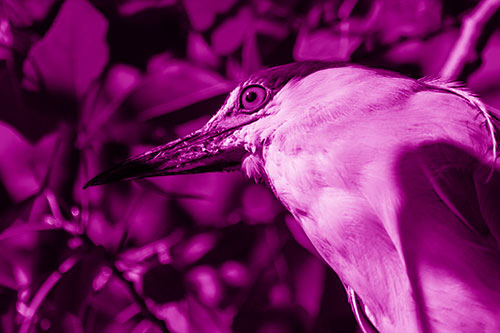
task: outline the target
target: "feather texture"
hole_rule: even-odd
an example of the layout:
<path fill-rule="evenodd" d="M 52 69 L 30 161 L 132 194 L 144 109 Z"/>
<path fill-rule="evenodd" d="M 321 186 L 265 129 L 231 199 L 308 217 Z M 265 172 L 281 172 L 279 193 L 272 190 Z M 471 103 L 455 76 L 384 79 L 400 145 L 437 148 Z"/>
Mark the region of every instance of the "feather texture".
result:
<path fill-rule="evenodd" d="M 267 180 L 277 196 L 298 220 L 318 251 L 345 283 L 353 288 L 373 315 L 375 327 L 384 332 L 452 331 L 457 332 L 499 332 L 500 327 L 500 267 L 498 211 L 489 195 L 498 200 L 499 174 L 495 168 L 496 144 L 492 118 L 478 99 L 453 86 L 431 81 L 420 81 L 354 66 L 324 69 L 300 78 L 288 80 L 263 113 L 274 113 L 243 128 L 238 135 L 254 151 L 263 151 L 242 166 L 251 174 L 261 174 L 262 166 Z M 484 170 L 494 171 L 488 176 Z"/>

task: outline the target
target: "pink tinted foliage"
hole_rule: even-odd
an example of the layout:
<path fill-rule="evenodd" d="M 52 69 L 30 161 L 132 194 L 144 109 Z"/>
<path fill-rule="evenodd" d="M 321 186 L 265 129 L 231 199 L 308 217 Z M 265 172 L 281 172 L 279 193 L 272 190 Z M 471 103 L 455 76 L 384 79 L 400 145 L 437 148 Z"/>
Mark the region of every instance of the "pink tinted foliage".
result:
<path fill-rule="evenodd" d="M 125 16 L 129 15 L 133 15 L 143 10 L 149 9 L 153 9 L 172 6 L 176 4 L 176 0 L 130 0 L 126 1 L 122 1 L 119 6 L 119 10 L 120 14 Z"/>
<path fill-rule="evenodd" d="M 152 58 L 149 64 L 149 72 L 145 79 L 131 92 L 125 102 L 142 113 L 138 116 L 142 119 L 149 119 L 161 116 L 173 111 L 183 108 L 197 102 L 228 92 L 234 85 L 215 73 L 192 65 L 188 63 L 160 56 Z M 176 83 L 180 81 L 185 83 L 181 85 Z"/>
<path fill-rule="evenodd" d="M 13 37 L 10 26 L 10 22 L 7 19 L 3 18 L 0 21 L 0 43 L 3 47 L 8 48 L 12 46 L 13 44 Z"/>
<path fill-rule="evenodd" d="M 0 176 L 5 187 L 11 197 L 15 201 L 20 201 L 37 192 L 40 186 L 40 180 L 36 178 L 31 166 L 30 160 L 32 156 L 33 147 L 20 133 L 5 123 L 1 123 L 0 126 L 0 154 L 5 157 L 1 159 L 0 166 Z"/>
<path fill-rule="evenodd" d="M 80 99 L 91 84 L 101 73 L 108 60 L 108 47 L 105 40 L 107 27 L 107 20 L 86 0 L 70 0 L 65 2 L 51 28 L 41 40 L 33 46 L 24 65 L 25 77 L 24 81 L 26 88 L 46 91 L 58 94 L 66 94 Z"/>
<path fill-rule="evenodd" d="M 269 223 L 274 221 L 278 214 L 282 209 L 281 205 L 275 200 L 271 191 L 262 185 L 254 185 L 248 187 L 243 194 L 242 199 L 243 214 L 248 219 L 250 223 Z"/>
<path fill-rule="evenodd" d="M 229 18 L 214 31 L 211 41 L 212 42 L 212 46 L 216 53 L 223 55 L 227 55 L 232 53 L 238 49 L 242 45 L 251 25 L 252 19 L 252 14 L 250 8 L 244 7 L 239 10 L 235 16 Z"/>
<path fill-rule="evenodd" d="M 201 0 L 183 0 L 182 2 L 186 9 L 187 14 L 191 24 L 195 30 L 203 31 L 210 27 L 213 23 L 217 14 L 223 13 L 231 8 L 236 2 L 236 0 L 228 0 L 218 1 L 213 3 L 209 3 L 205 1 Z"/>
<path fill-rule="evenodd" d="M 38 21 L 45 19 L 49 11 L 54 5 L 57 1 L 55 0 L 4 0 L 3 5 L 3 9 L 6 15 L 10 22 L 17 27 L 29 26 Z"/>
<path fill-rule="evenodd" d="M 0 218 L 0 332 L 39 331 L 84 332 L 248 332 L 357 331 L 341 282 L 321 260 L 299 224 L 289 215 L 265 185 L 251 183 L 240 172 L 169 176 L 81 189 L 92 176 L 122 160 L 199 129 L 224 102 L 226 94 L 249 75 L 259 69 L 303 59 L 342 60 L 396 70 L 413 77 L 438 75 L 460 33 L 459 25 L 476 3 L 429 0 L 406 1 L 352 0 L 303 1 L 257 0 L 253 1 L 155 0 L 96 1 L 92 0 L 2 0 L 0 4 Z M 498 107 L 498 58 L 500 39 L 497 31 L 467 54 L 470 69 L 461 75 L 479 95 Z"/>

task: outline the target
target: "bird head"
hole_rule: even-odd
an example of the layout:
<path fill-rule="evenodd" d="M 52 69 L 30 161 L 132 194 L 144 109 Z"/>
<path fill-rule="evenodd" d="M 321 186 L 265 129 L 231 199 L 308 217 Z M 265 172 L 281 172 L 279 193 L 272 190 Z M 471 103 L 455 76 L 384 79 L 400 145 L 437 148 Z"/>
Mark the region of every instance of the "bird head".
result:
<path fill-rule="evenodd" d="M 371 315 L 367 317 L 384 331 L 426 331 L 427 319 L 443 331 L 455 331 L 471 321 L 470 327 L 484 328 L 484 323 L 458 313 L 455 319 L 449 317 L 450 305 L 468 298 L 470 287 L 478 285 L 475 268 L 477 263 L 484 262 L 484 267 L 492 268 L 490 253 L 498 253 L 498 243 L 482 237 L 490 230 L 498 241 L 498 228 L 491 228 L 497 220 L 498 174 L 493 177 L 490 185 L 486 184 L 495 170 L 496 144 L 500 116 L 493 114 L 477 98 L 452 84 L 438 81 L 414 80 L 397 74 L 357 66 L 307 61 L 276 67 L 256 73 L 232 91 L 219 111 L 198 131 L 129 159 L 91 179 L 84 187 L 145 177 L 243 169 L 250 175 L 263 175 L 286 207 L 299 220 L 308 238 L 324 259 L 354 291 L 347 288 L 358 322 L 364 327 L 358 306 L 357 293 Z M 491 295 L 497 299 L 498 291 L 491 289 L 467 304 Z M 484 184 L 482 165 L 491 167 L 490 175 Z M 471 285 L 457 276 L 470 276 Z M 492 316 L 497 323 L 498 310 Z M 483 304 L 495 304 L 489 299 Z M 428 306 L 423 302 L 432 298 Z M 440 291 L 447 290 L 445 298 Z"/>
<path fill-rule="evenodd" d="M 158 176 L 236 170 L 240 168 L 243 161 L 247 160 L 248 168 L 247 172 L 252 176 L 251 156 L 256 156 L 272 135 L 274 131 L 289 118 L 300 119 L 301 109 L 283 107 L 290 89 L 282 89 L 286 86 L 293 85 L 310 74 L 322 69 L 338 66 L 331 63 L 310 61 L 279 66 L 256 73 L 236 87 L 228 96 L 219 111 L 200 129 L 184 137 L 154 148 L 142 154 L 128 159 L 91 179 L 85 187 L 127 180 Z M 302 95 L 310 93 L 308 86 L 302 88 Z"/>

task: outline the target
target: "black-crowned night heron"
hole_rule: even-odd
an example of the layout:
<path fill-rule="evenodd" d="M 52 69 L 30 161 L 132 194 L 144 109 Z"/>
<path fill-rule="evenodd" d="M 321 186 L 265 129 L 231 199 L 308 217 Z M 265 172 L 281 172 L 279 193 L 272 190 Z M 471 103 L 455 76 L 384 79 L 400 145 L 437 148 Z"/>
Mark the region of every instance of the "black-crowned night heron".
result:
<path fill-rule="evenodd" d="M 500 176 L 495 167 L 498 118 L 475 97 L 451 84 L 437 81 L 411 79 L 394 73 L 350 65 L 338 65 L 322 62 L 301 62 L 272 68 L 255 74 L 232 91 L 219 111 L 203 128 L 189 135 L 132 158 L 92 179 L 87 186 L 144 177 L 242 169 L 251 177 L 263 179 L 300 224 L 317 251 L 339 276 L 346 286 L 357 320 L 365 331 L 377 329 L 382 332 L 500 332 Z"/>

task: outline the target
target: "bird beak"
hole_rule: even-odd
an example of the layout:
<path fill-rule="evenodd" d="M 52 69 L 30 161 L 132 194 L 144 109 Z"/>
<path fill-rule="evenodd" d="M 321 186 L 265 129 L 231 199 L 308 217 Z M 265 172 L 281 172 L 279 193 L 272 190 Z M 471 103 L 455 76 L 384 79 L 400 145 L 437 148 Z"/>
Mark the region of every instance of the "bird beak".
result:
<path fill-rule="evenodd" d="M 201 129 L 185 137 L 155 148 L 145 153 L 129 159 L 110 169 L 103 172 L 87 182 L 83 188 L 110 183 L 141 178 L 168 175 L 187 174 L 220 171 L 230 171 L 239 169 L 242 159 L 246 153 L 243 147 L 234 144 L 231 135 L 239 126 L 227 129 L 220 129 L 206 126 Z"/>

